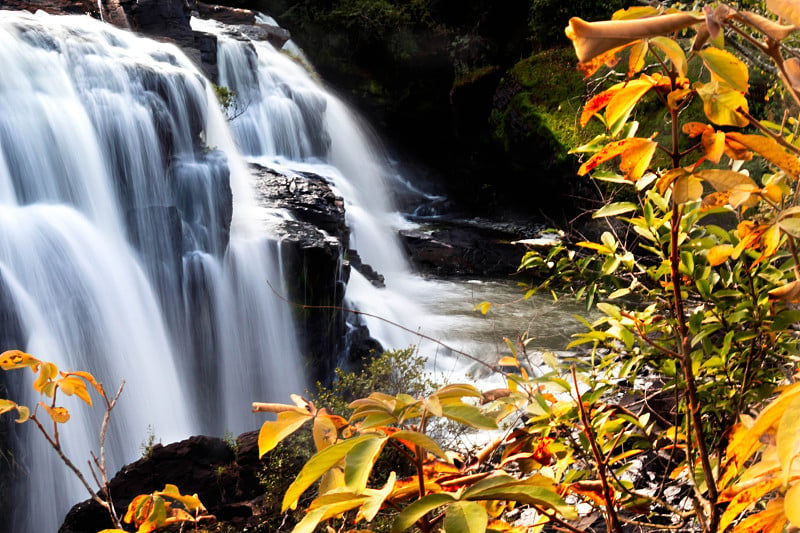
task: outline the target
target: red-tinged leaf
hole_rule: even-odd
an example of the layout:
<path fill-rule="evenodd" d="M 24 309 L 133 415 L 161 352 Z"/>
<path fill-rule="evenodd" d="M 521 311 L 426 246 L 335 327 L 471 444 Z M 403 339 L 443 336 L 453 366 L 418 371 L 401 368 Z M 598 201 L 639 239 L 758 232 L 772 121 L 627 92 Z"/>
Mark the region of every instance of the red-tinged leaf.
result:
<path fill-rule="evenodd" d="M 726 84 L 731 88 L 742 93 L 747 93 L 749 86 L 749 75 L 747 66 L 732 53 L 720 48 L 713 47 L 709 47 L 697 53 L 702 59 L 704 64 L 711 74 L 712 81 L 718 81 Z"/>
<path fill-rule="evenodd" d="M 749 112 L 749 106 L 743 92 L 734 89 L 715 80 L 704 84 L 699 82 L 694 84 L 694 89 L 703 101 L 705 115 L 716 125 L 743 127 L 749 124 L 749 120 L 737 111 L 739 108 Z"/>
<path fill-rule="evenodd" d="M 610 143 L 582 165 L 578 171 L 578 175 L 585 175 L 599 165 L 619 156 L 622 160 L 620 166 L 627 180 L 637 181 L 648 167 L 656 148 L 657 143 L 649 139 L 641 138 L 630 138 Z"/>
<path fill-rule="evenodd" d="M 726 134 L 727 138 L 739 143 L 752 151 L 757 153 L 785 172 L 791 179 L 797 179 L 800 174 L 800 161 L 795 155 L 788 152 L 773 139 L 762 135 L 751 134 L 747 135 L 736 132 L 731 132 Z"/>
<path fill-rule="evenodd" d="M 714 246 L 708 250 L 707 258 L 711 266 L 717 266 L 727 261 L 731 254 L 733 253 L 734 247 L 728 244 Z"/>
<path fill-rule="evenodd" d="M 27 353 L 18 350 L 9 350 L 0 354 L 0 369 L 5 370 L 19 369 L 20 368 L 31 367 L 34 372 L 38 371 L 38 367 L 43 362 Z"/>
<path fill-rule="evenodd" d="M 747 161 L 752 159 L 752 152 L 744 145 L 732 139 L 726 134 L 725 146 L 724 153 L 733 160 Z"/>
<path fill-rule="evenodd" d="M 796 28 L 792 25 L 784 25 L 753 12 L 742 10 L 738 12 L 738 16 L 745 20 L 748 25 L 752 26 L 777 41 L 781 41 L 790 35 Z"/>
<path fill-rule="evenodd" d="M 614 95 L 621 90 L 624 84 L 620 83 L 615 85 L 608 89 L 599 93 L 590 99 L 583 107 L 580 119 L 581 128 L 585 126 L 593 116 L 606 107 Z"/>
<path fill-rule="evenodd" d="M 693 25 L 702 22 L 703 18 L 685 13 L 677 13 L 634 20 L 619 20 L 592 22 L 588 22 L 576 17 L 570 19 L 568 27 L 565 32 L 572 42 L 579 61 L 586 62 L 607 51 L 625 45 L 643 38 L 654 37 L 671 33 Z"/>
<path fill-rule="evenodd" d="M 740 522 L 734 526 L 733 533 L 779 533 L 783 531 L 787 518 L 784 512 L 784 501 L 782 498 L 768 502 L 764 510 L 746 517 Z"/>
<path fill-rule="evenodd" d="M 606 502 L 603 493 L 602 483 L 599 481 L 592 481 L 588 480 L 574 483 L 567 485 L 567 490 L 573 493 L 584 497 L 588 499 L 598 506 L 605 506 Z M 612 502 L 615 498 L 615 495 L 612 491 Z"/>
<path fill-rule="evenodd" d="M 639 79 L 632 80 L 624 84 L 624 86 L 613 95 L 606 107 L 606 124 L 610 126 L 614 124 L 621 118 L 626 115 L 635 107 L 638 102 L 655 84 L 654 80 L 648 76 L 644 75 Z"/>
<path fill-rule="evenodd" d="M 142 494 L 136 496 L 131 502 L 128 507 L 124 519 L 124 523 L 133 523 L 138 526 L 146 517 L 149 513 L 152 503 L 150 494 Z"/>
<path fill-rule="evenodd" d="M 782 482 L 779 476 L 769 477 L 760 482 L 755 484 L 740 492 L 730 501 L 720 519 L 719 531 L 723 531 L 746 509 L 762 498 L 764 495 L 781 486 Z"/>
<path fill-rule="evenodd" d="M 578 63 L 578 69 L 585 78 L 589 78 L 591 76 L 604 65 L 611 68 L 619 61 L 618 55 L 622 50 L 635 43 L 629 43 L 627 44 L 607 51 L 594 57 L 588 61 Z"/>

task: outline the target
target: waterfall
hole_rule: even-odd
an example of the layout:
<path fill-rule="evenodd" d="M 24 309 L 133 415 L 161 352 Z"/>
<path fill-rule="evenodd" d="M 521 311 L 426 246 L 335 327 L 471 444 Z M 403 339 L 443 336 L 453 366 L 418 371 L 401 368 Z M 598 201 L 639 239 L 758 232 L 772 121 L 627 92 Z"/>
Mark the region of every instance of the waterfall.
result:
<path fill-rule="evenodd" d="M 67 369 L 91 371 L 112 391 L 125 379 L 125 390 L 113 416 L 107 444 L 111 471 L 136 458 L 149 433 L 168 443 L 196 433 L 216 434 L 254 429 L 261 420 L 248 412 L 252 400 L 280 400 L 304 387 L 290 312 L 268 289 L 267 279 L 279 286 L 281 277 L 278 245 L 264 236 L 263 218 L 271 216 L 253 204 L 248 173 L 207 82 L 175 46 L 143 39 L 86 17 L 67 17 L 0 11 L 0 198 L 0 315 L 7 319 L 0 326 L 0 349 L 20 348 Z M 0 526 L 11 531 L 55 531 L 68 507 L 87 496 L 31 427 L 12 428 L 20 440 L 14 456 L 27 472 L 15 486 L 12 517 Z M 101 407 L 88 408 L 66 400 L 73 417 L 62 429 L 61 438 L 76 464 L 85 464 L 96 444 Z M 31 372 L 16 371 L 2 377 L 13 399 L 31 406 L 40 399 L 30 395 Z"/>
<path fill-rule="evenodd" d="M 402 324 L 413 331 L 434 319 L 414 301 L 432 287 L 420 285 L 420 278 L 413 274 L 399 241 L 396 229 L 408 224 L 396 210 L 391 199 L 391 172 L 378 140 L 344 103 L 319 83 L 302 56 L 298 58 L 299 49 L 289 40 L 280 51 L 266 41 L 246 39 L 241 35 L 230 36 L 231 29 L 215 22 L 193 19 L 194 28 L 218 35 L 219 83 L 235 92 L 238 110 L 230 128 L 246 158 L 287 174 L 309 172 L 323 177 L 345 201 L 347 223 L 350 230 L 350 247 L 358 252 L 363 260 L 385 277 L 387 288 L 376 288 L 356 270 L 352 270 L 345 297 L 348 307 Z M 417 336 L 368 315 L 365 320 L 371 334 L 387 348 L 407 347 L 420 341 Z"/>

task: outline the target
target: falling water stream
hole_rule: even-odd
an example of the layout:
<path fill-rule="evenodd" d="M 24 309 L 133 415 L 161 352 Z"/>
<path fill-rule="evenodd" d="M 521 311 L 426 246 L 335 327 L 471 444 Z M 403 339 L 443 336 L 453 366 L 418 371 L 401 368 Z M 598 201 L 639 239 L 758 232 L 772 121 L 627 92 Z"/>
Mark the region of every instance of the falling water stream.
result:
<path fill-rule="evenodd" d="M 419 343 L 418 331 L 472 351 L 482 343 L 464 332 L 480 330 L 496 339 L 497 329 L 481 330 L 469 299 L 508 298 L 517 293 L 512 283 L 458 285 L 424 280 L 412 271 L 398 241 L 397 228 L 410 224 L 397 214 L 389 194 L 395 178 L 378 143 L 348 108 L 325 89 L 296 60 L 265 42 L 232 38 L 216 23 L 195 21 L 197 28 L 219 35 L 219 83 L 234 89 L 243 112 L 229 123 L 221 113 L 207 81 L 176 47 L 144 39 L 85 17 L 61 17 L 0 10 L 0 220 L 0 316 L 11 318 L 0 325 L 1 348 L 20 348 L 67 369 L 92 371 L 111 391 L 124 379 L 126 388 L 114 414 L 108 444 L 110 471 L 135 458 L 148 433 L 168 443 L 196 433 L 217 434 L 254 429 L 259 422 L 247 409 L 251 400 L 280 401 L 305 387 L 289 308 L 265 284 L 282 280 L 279 243 L 267 237 L 268 221 L 288 216 L 256 205 L 245 158 L 288 174 L 310 172 L 324 177 L 345 201 L 351 247 L 386 279 L 386 288 L 377 288 L 354 269 L 345 295 L 348 306 L 404 325 L 405 330 L 369 316 L 365 319 L 372 335 L 388 348 Z M 15 485 L 13 517 L 4 524 L 11 531 L 56 531 L 65 511 L 85 494 L 41 440 L 27 429 L 14 449 L 28 473 Z M 82 465 L 97 445 L 95 434 L 101 412 L 66 401 L 74 416 L 61 433 L 68 452 Z M 33 377 L 26 371 L 26 381 L 7 380 L 12 397 L 32 406 L 38 399 L 25 394 Z M 448 352 L 433 344 L 429 349 L 446 370 L 455 368 Z"/>
<path fill-rule="evenodd" d="M 176 47 L 143 39 L 86 17 L 61 17 L 0 11 L 0 208 L 0 275 L 5 321 L 0 327 L 3 348 L 20 348 L 66 369 L 92 371 L 112 393 L 123 378 L 127 385 L 113 417 L 108 446 L 111 471 L 136 457 L 149 432 L 167 443 L 197 433 L 218 434 L 250 430 L 259 423 L 247 408 L 254 399 L 278 399 L 304 387 L 289 310 L 265 286 L 264 279 L 280 279 L 277 244 L 265 238 L 260 226 L 267 214 L 252 203 L 245 163 L 241 161 L 208 83 Z M 13 518 L 3 524 L 11 531 L 55 531 L 67 509 L 85 495 L 41 438 L 28 432 L 15 449 L 16 459 L 28 470 L 22 482 L 15 485 Z M 67 401 L 73 417 L 61 430 L 61 440 L 77 464 L 85 464 L 90 450 L 96 450 L 100 406 L 88 417 L 89 409 Z M 26 394 L 33 377 L 26 371 L 26 380 L 8 379 L 11 396 L 30 406 L 39 399 Z"/>

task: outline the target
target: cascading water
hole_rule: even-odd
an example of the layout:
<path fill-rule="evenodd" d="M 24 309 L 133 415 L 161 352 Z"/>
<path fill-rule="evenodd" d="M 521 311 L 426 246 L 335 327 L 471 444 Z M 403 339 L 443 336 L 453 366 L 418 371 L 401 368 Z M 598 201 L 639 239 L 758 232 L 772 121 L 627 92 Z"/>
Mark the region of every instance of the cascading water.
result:
<path fill-rule="evenodd" d="M 282 399 L 304 387 L 289 310 L 268 289 L 265 279 L 281 284 L 276 244 L 263 237 L 262 212 L 252 203 L 247 173 L 207 83 L 177 48 L 137 37 L 86 17 L 59 17 L 0 11 L 0 210 L 0 317 L 0 349 L 21 348 L 64 369 L 89 370 L 112 392 L 122 378 L 126 389 L 113 415 L 107 444 L 111 471 L 135 458 L 148 432 L 168 442 L 200 432 L 208 434 L 254 429 L 260 421 L 248 412 L 251 400 Z M 11 501 L 15 511 L 0 527 L 13 531 L 56 531 L 67 507 L 86 496 L 38 435 L 24 427 L 14 457 L 27 470 Z M 100 411 L 66 401 L 74 417 L 64 426 L 60 437 L 79 465 L 95 450 Z M 30 372 L 4 377 L 13 398 L 31 406 L 39 399 L 28 396 Z"/>
<path fill-rule="evenodd" d="M 345 297 L 349 305 L 359 311 L 400 323 L 413 330 L 434 318 L 413 301 L 428 290 L 412 273 L 397 237 L 397 227 L 407 224 L 393 207 L 388 182 L 390 175 L 387 160 L 370 138 L 367 127 L 337 98 L 320 86 L 306 69 L 305 61 L 296 61 L 297 49 L 290 40 L 281 52 L 265 41 L 251 41 L 228 35 L 229 29 L 213 21 L 193 20 L 195 29 L 218 34 L 219 83 L 234 90 L 240 110 L 230 126 L 246 158 L 287 174 L 308 172 L 324 177 L 345 200 L 347 224 L 351 231 L 350 248 L 357 250 L 363 260 L 385 277 L 387 289 L 378 289 L 356 270 L 352 270 Z M 365 320 L 372 335 L 387 347 L 406 347 L 419 341 L 417 336 L 367 316 Z"/>

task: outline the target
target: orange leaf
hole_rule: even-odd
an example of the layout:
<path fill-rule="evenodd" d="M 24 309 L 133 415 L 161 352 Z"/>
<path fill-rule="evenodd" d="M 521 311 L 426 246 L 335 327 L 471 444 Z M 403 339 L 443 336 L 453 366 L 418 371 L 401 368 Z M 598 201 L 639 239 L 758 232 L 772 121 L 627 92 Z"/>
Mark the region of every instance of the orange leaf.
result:
<path fill-rule="evenodd" d="M 714 192 L 705 196 L 701 203 L 701 210 L 707 210 L 722 207 L 728 204 L 730 196 L 730 191 L 723 192 Z"/>
<path fill-rule="evenodd" d="M 592 97 L 583 108 L 580 119 L 580 123 L 581 127 L 584 127 L 594 115 L 608 105 L 614 95 L 621 90 L 624 85 L 622 84 L 616 84 L 610 88 Z"/>
<path fill-rule="evenodd" d="M 585 78 L 591 77 L 594 73 L 604 65 L 610 68 L 614 66 L 618 61 L 617 54 L 627 47 L 635 43 L 628 43 L 628 44 L 609 50 L 587 61 L 578 63 L 578 69 Z"/>
<path fill-rule="evenodd" d="M 66 423 L 70 419 L 70 415 L 67 409 L 63 407 L 51 407 L 47 405 L 40 401 L 38 405 L 44 409 L 55 423 Z"/>
<path fill-rule="evenodd" d="M 744 145 L 731 138 L 728 133 L 726 135 L 724 152 L 732 159 L 746 161 L 752 159 L 752 152 Z"/>
<path fill-rule="evenodd" d="M 797 179 L 800 174 L 800 160 L 794 155 L 788 152 L 776 141 L 766 136 L 751 134 L 747 135 L 736 132 L 731 132 L 726 134 L 726 138 L 734 141 L 757 153 L 775 165 L 786 173 L 791 179 Z"/>
<path fill-rule="evenodd" d="M 780 533 L 784 528 L 787 519 L 784 512 L 784 503 L 783 499 L 777 499 L 769 502 L 764 510 L 760 512 L 747 517 L 734 526 L 733 533 Z"/>
<path fill-rule="evenodd" d="M 800 303 L 800 281 L 795 280 L 793 281 L 769 291 L 768 292 L 770 300 L 775 301 L 777 300 L 789 303 Z"/>
<path fill-rule="evenodd" d="M 38 371 L 38 368 L 41 363 L 40 360 L 26 353 L 19 350 L 9 350 L 0 354 L 0 369 L 5 370 L 9 370 L 27 367 L 31 367 L 34 372 Z"/>
<path fill-rule="evenodd" d="M 599 481 L 581 481 L 569 484 L 566 489 L 571 492 L 582 496 L 590 500 L 598 506 L 605 506 L 606 502 L 604 497 L 602 483 Z M 616 498 L 612 487 L 610 487 L 612 501 Z"/>
<path fill-rule="evenodd" d="M 769 477 L 740 492 L 731 500 L 721 518 L 720 521 L 719 531 L 724 531 L 727 526 L 731 523 L 746 509 L 756 502 L 766 494 L 782 485 L 782 481 L 778 475 L 774 477 Z"/>
<path fill-rule="evenodd" d="M 655 80 L 644 74 L 640 79 L 630 81 L 624 84 L 623 88 L 616 92 L 608 103 L 606 110 L 606 122 L 609 127 L 629 112 L 637 103 L 655 84 Z"/>
<path fill-rule="evenodd" d="M 724 151 L 726 134 L 721 131 L 715 132 L 710 128 L 702 134 L 702 146 L 706 159 L 715 163 L 718 164 Z"/>

